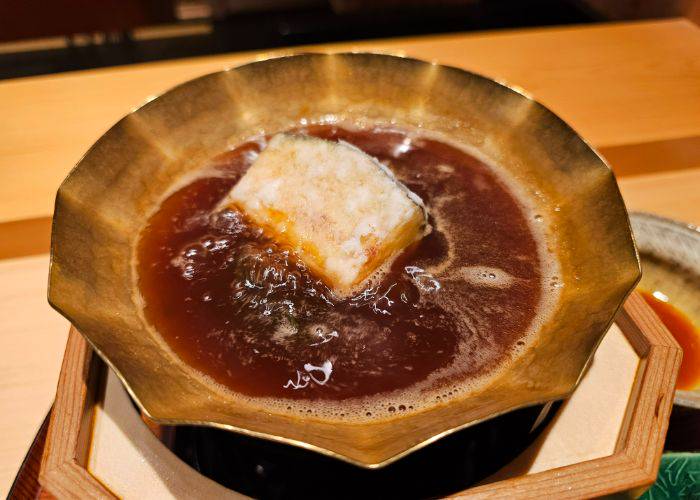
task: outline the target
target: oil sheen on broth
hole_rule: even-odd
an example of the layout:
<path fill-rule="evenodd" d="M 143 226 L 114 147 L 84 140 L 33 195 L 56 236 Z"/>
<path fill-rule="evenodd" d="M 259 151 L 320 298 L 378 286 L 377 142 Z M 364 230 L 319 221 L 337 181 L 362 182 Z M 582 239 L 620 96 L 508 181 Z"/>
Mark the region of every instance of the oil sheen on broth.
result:
<path fill-rule="evenodd" d="M 398 179 L 425 201 L 432 231 L 369 280 L 365 290 L 340 300 L 288 250 L 268 238 L 241 213 L 231 210 L 215 211 L 219 202 L 245 172 L 265 144 L 265 139 L 250 141 L 213 159 L 198 179 L 168 196 L 143 230 L 137 251 L 137 269 L 146 318 L 185 362 L 246 400 L 280 411 L 340 418 L 366 419 L 411 411 L 463 393 L 480 377 L 493 371 L 523 345 L 540 312 L 549 279 L 545 252 L 541 251 L 542 236 L 532 231 L 538 225 L 502 179 L 487 165 L 459 148 L 441 141 L 395 129 L 360 129 L 318 124 L 295 132 L 351 143 L 390 166 Z"/>

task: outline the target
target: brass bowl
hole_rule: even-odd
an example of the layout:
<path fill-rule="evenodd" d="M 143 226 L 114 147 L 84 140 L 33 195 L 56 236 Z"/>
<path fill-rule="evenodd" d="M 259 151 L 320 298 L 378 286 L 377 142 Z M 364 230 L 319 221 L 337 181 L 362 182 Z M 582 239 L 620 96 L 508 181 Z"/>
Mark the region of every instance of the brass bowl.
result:
<path fill-rule="evenodd" d="M 209 425 L 307 448 L 365 467 L 379 468 L 445 435 L 514 409 L 564 398 L 572 392 L 616 312 L 641 275 L 627 214 L 613 175 L 603 160 L 563 120 L 523 93 L 473 73 L 407 58 L 361 53 L 296 55 L 261 61 L 197 78 L 169 91 L 124 117 L 95 143 L 58 189 L 53 223 L 49 302 L 73 323 L 121 379 L 143 412 L 160 423 Z M 133 254 L 141 228 L 171 188 L 211 157 L 257 133 L 285 130 L 303 121 L 320 121 L 329 116 L 362 124 L 389 124 L 432 131 L 477 149 L 528 188 L 557 243 L 553 249 L 559 261 L 562 287 L 552 315 L 525 351 L 481 388 L 464 397 L 430 409 L 367 423 L 334 422 L 271 413 L 237 400 L 181 361 L 142 317 Z"/>

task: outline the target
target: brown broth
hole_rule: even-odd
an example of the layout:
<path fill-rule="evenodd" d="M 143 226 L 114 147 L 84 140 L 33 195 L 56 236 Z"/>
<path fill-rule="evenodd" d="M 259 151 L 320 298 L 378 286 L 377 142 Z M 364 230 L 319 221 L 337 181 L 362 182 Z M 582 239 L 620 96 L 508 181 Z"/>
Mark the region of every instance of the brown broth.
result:
<path fill-rule="evenodd" d="M 227 210 L 216 214 L 214 208 L 248 168 L 264 144 L 264 140 L 248 142 L 213 159 L 200 178 L 168 197 L 143 230 L 137 252 L 139 286 L 145 301 L 145 316 L 182 360 L 231 390 L 245 396 L 317 401 L 345 400 L 411 390 L 414 396 L 388 408 L 390 412 L 406 411 L 419 402 L 419 394 L 446 394 L 495 368 L 523 343 L 536 316 L 543 293 L 543 265 L 529 215 L 493 169 L 463 150 L 440 141 L 387 129 L 354 130 L 321 124 L 297 131 L 331 140 L 345 140 L 388 164 L 401 182 L 424 199 L 433 232 L 402 253 L 361 295 L 339 300 L 288 251 L 267 238 L 240 213 Z"/>

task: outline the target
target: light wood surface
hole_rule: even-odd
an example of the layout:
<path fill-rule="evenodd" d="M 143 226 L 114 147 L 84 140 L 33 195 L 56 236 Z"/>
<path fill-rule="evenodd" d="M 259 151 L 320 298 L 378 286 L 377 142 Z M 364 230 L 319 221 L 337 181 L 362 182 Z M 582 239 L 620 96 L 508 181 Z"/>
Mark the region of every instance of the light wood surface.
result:
<path fill-rule="evenodd" d="M 624 177 L 617 180 L 629 211 L 647 211 L 700 226 L 700 168 L 689 170 L 658 173 L 636 177 Z M 698 116 L 700 121 L 700 110 Z"/>
<path fill-rule="evenodd" d="M 68 322 L 51 309 L 46 300 L 48 255 L 0 261 L 0 427 L 3 431 L 0 440 L 0 498 L 5 496 L 27 450 L 52 403 L 67 336 Z"/>
<path fill-rule="evenodd" d="M 617 172 L 622 193 L 630 209 L 653 211 L 670 217 L 700 224 L 700 73 L 700 29 L 686 20 L 441 36 L 355 43 L 318 47 L 314 50 L 342 50 L 355 49 L 400 53 L 470 69 L 517 84 L 550 106 L 606 155 Z M 47 256 L 8 258 L 45 252 L 54 193 L 60 181 L 94 140 L 126 112 L 150 96 L 190 78 L 256 58 L 258 54 L 245 53 L 70 73 L 61 75 L 0 81 L 0 259 L 0 341 L 0 425 L 6 432 L 0 446 L 0 495 L 4 495 L 52 400 L 66 334 L 66 323 L 45 303 Z M 26 236 L 28 245 L 18 241 Z"/>
<path fill-rule="evenodd" d="M 700 91 L 700 30 L 687 20 L 654 22 L 465 35 L 454 35 L 297 48 L 293 50 L 366 50 L 399 53 L 473 70 L 522 87 L 570 123 L 591 143 L 599 147 L 700 136 Z M 52 211 L 54 194 L 59 183 L 92 143 L 124 114 L 148 98 L 190 78 L 255 59 L 259 54 L 246 53 L 87 71 L 47 77 L 18 79 L 0 83 L 0 222 L 48 216 Z"/>

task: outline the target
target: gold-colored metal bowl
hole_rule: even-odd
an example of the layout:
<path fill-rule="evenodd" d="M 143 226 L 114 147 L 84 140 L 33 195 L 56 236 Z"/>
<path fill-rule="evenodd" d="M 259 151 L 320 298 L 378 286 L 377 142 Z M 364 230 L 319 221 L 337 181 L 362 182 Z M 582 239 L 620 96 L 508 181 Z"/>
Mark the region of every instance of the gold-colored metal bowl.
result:
<path fill-rule="evenodd" d="M 312 449 L 364 467 L 381 467 L 451 432 L 514 409 L 566 397 L 572 392 L 623 300 L 639 279 L 640 267 L 625 208 L 612 172 L 600 157 L 562 120 L 526 95 L 484 77 L 458 69 L 395 56 L 347 53 L 343 54 L 307 54 L 260 61 L 198 78 L 172 89 L 124 117 L 98 140 L 58 189 L 53 226 L 49 302 L 79 329 L 118 375 L 143 411 L 160 423 L 210 425 Z M 553 313 L 524 352 L 484 386 L 469 395 L 426 410 L 367 423 L 336 422 L 277 414 L 240 402 L 229 393 L 213 385 L 178 358 L 142 316 L 137 279 L 133 266 L 135 245 L 142 227 L 172 186 L 203 165 L 211 157 L 257 133 L 285 130 L 307 119 L 308 123 L 331 116 L 361 124 L 387 124 L 428 130 L 474 148 L 510 174 L 537 203 L 557 244 L 551 247 L 559 262 L 562 287 Z"/>

